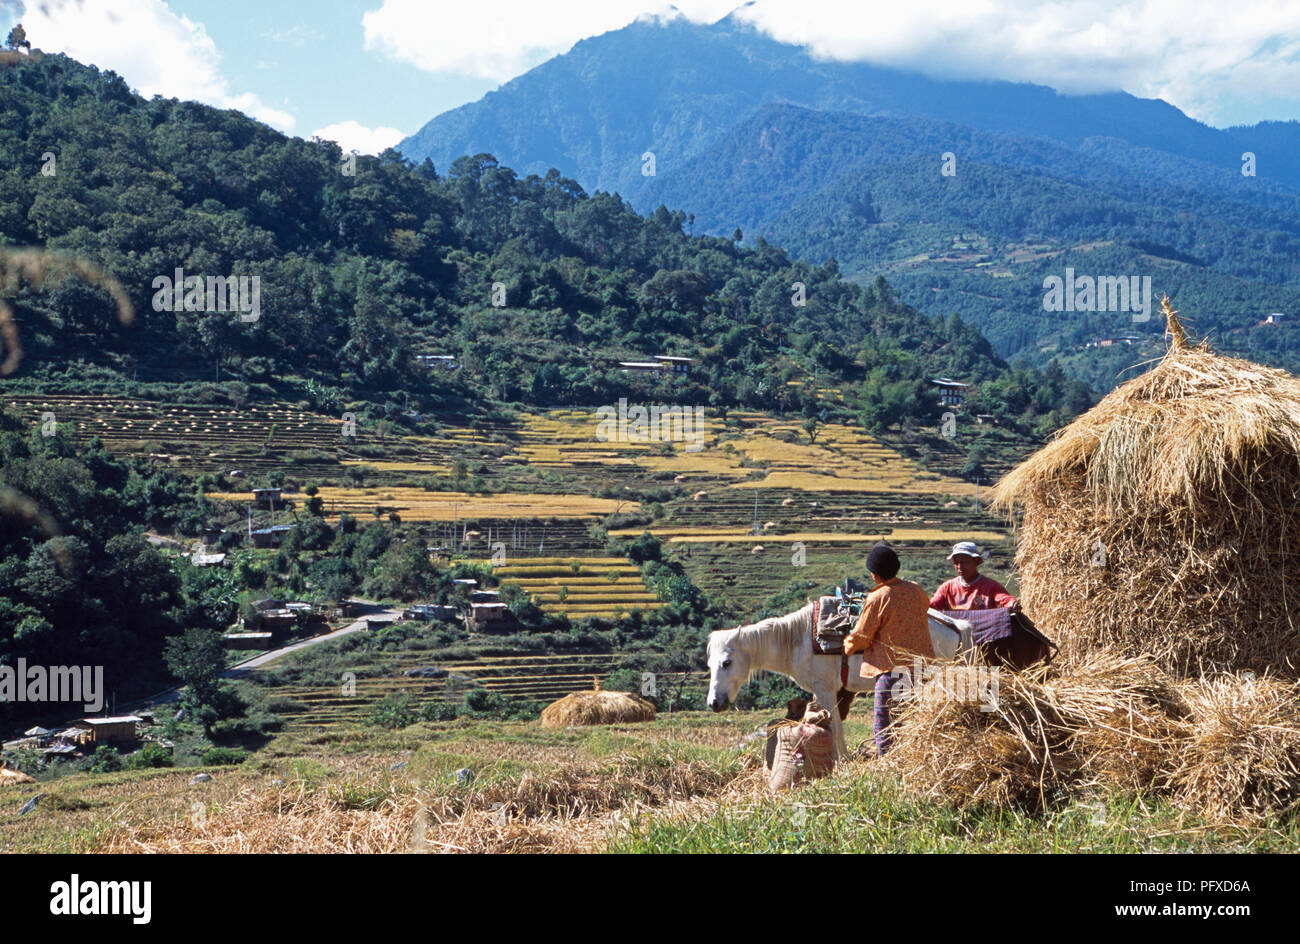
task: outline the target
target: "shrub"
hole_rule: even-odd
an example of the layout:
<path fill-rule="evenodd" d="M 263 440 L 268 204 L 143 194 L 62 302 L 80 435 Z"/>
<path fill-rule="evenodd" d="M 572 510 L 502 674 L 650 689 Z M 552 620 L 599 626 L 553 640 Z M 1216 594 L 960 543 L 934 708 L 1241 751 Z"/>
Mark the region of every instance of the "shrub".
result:
<path fill-rule="evenodd" d="M 249 756 L 248 751 L 238 748 L 216 747 L 205 752 L 202 756 L 202 761 L 205 766 L 213 766 L 236 765 L 241 763 Z"/>
<path fill-rule="evenodd" d="M 127 757 L 123 765 L 124 769 L 132 770 L 153 768 L 170 767 L 175 766 L 171 751 L 156 742 L 147 742 L 139 751 Z"/>
<path fill-rule="evenodd" d="M 415 723 L 419 718 L 411 706 L 412 696 L 408 694 L 388 694 L 372 709 L 370 723 L 378 726 L 394 729 L 405 727 Z"/>
<path fill-rule="evenodd" d="M 510 711 L 510 705 L 507 699 L 498 693 L 492 692 L 485 688 L 476 688 L 466 695 L 463 704 L 463 713 L 473 717 L 502 717 Z"/>
<path fill-rule="evenodd" d="M 431 722 L 455 720 L 458 715 L 458 707 L 453 703 L 439 700 L 433 700 L 425 703 L 420 710 L 420 716 L 422 720 Z"/>
<path fill-rule="evenodd" d="M 122 769 L 122 760 L 115 748 L 105 744 L 97 747 L 90 758 L 89 771 L 96 773 L 101 773 L 117 771 Z"/>

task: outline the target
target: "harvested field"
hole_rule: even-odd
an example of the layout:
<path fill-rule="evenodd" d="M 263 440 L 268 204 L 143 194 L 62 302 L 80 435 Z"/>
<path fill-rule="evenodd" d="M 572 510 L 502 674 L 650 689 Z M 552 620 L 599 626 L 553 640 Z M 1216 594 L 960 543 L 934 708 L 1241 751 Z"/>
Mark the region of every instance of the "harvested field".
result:
<path fill-rule="evenodd" d="M 612 513 L 621 505 L 624 510 L 635 510 L 637 504 L 575 495 L 496 494 L 485 496 L 461 492 L 431 492 L 411 487 L 356 488 L 337 486 L 321 486 L 318 493 L 330 515 L 345 512 L 360 517 L 368 517 L 378 507 L 386 513 L 396 511 L 406 521 L 449 521 L 486 518 L 584 518 Z M 252 495 L 247 492 L 221 492 L 208 494 L 210 499 L 243 504 L 251 503 Z M 296 502 L 305 502 L 309 496 L 290 492 L 283 497 Z"/>

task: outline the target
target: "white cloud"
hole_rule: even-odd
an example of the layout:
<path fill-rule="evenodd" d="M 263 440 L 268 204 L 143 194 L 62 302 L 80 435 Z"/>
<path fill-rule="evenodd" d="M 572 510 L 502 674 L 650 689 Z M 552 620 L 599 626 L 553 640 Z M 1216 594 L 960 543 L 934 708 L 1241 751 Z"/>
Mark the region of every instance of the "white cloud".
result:
<path fill-rule="evenodd" d="M 565 0 L 561 3 L 548 3 L 537 0 L 495 0 L 489 3 L 429 3 L 425 0 L 382 0 L 381 6 L 362 15 L 365 47 L 428 71 L 451 71 L 503 82 L 564 51 L 583 38 L 626 26 L 641 15 L 673 16 L 674 6 L 658 0 Z M 736 0 L 678 0 L 675 9 L 697 21 L 714 21 L 738 5 Z"/>
<path fill-rule="evenodd" d="M 115 71 L 144 96 L 160 95 L 186 100 L 195 100 L 221 108 L 234 108 L 283 131 L 291 130 L 295 122 L 293 115 L 265 104 L 253 93 L 234 93 L 220 71 L 220 55 L 204 26 L 172 12 L 162 0 L 87 0 L 83 2 L 51 0 L 28 1 L 20 17 L 31 42 L 47 52 L 63 52 L 77 60 Z"/>
<path fill-rule="evenodd" d="M 346 153 L 355 150 L 362 154 L 376 155 L 400 142 L 406 135 L 398 129 L 384 126 L 371 128 L 362 125 L 355 121 L 348 120 L 330 125 L 313 132 L 311 136 L 337 142 Z"/>
<path fill-rule="evenodd" d="M 756 0 L 738 15 L 779 40 L 807 45 L 820 58 L 866 61 L 950 77 L 1031 81 L 1069 92 L 1120 90 L 1164 99 L 1206 122 L 1221 120 L 1225 106 L 1289 102 L 1294 118 L 1300 79 L 1300 5 L 1291 0 L 1059 0 L 908 0 L 904 3 L 867 4 L 860 0 Z M 508 0 L 474 4 L 429 4 L 420 0 L 385 0 L 362 18 L 366 47 L 432 72 L 449 71 L 506 81 L 586 37 L 623 26 L 642 14 L 668 14 L 672 9 L 657 0 L 568 0 L 561 4 Z M 715 20 L 739 4 L 734 0 L 677 0 L 681 14 L 701 23 Z"/>

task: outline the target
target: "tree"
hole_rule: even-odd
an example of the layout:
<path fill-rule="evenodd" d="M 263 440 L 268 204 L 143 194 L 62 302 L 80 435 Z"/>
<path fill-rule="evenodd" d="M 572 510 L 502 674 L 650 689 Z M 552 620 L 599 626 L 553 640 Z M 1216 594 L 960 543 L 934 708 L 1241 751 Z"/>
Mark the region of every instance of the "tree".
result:
<path fill-rule="evenodd" d="M 164 648 L 164 659 L 169 670 L 186 687 L 188 707 L 192 709 L 191 716 L 197 714 L 207 732 L 211 723 L 219 717 L 216 709 L 221 700 L 220 678 L 225 668 L 225 651 L 220 635 L 210 630 L 190 627 L 182 636 L 169 639 Z"/>
<path fill-rule="evenodd" d="M 356 588 L 358 581 L 356 570 L 346 558 L 330 557 L 315 563 L 308 569 L 308 577 L 312 584 L 317 587 L 326 599 L 336 603 L 346 600 Z"/>
<path fill-rule="evenodd" d="M 967 457 L 960 471 L 961 477 L 971 481 L 988 477 L 983 465 L 988 457 L 988 450 L 981 444 L 977 443 L 972 445 L 968 451 Z"/>
<path fill-rule="evenodd" d="M 30 51 L 32 45 L 27 39 L 23 26 L 19 23 L 14 26 L 9 33 L 6 42 L 6 47 L 11 50 L 25 49 Z"/>

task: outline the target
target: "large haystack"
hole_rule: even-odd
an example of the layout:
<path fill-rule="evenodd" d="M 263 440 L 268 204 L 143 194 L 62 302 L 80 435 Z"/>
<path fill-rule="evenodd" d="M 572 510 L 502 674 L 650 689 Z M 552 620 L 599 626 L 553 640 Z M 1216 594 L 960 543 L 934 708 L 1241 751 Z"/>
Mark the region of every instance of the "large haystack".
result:
<path fill-rule="evenodd" d="M 1204 343 L 1192 347 L 1167 299 L 1163 305 L 1174 343 L 1156 367 L 1116 389 L 998 483 L 994 493 L 994 508 L 1023 510 L 1017 561 L 1023 603 L 1043 632 L 1060 642 L 1067 662 L 1108 644 L 1130 654 L 1148 654 L 1176 677 L 1190 677 L 1209 671 L 1250 669 L 1293 677 L 1300 671 L 1300 624 L 1292 614 L 1300 604 L 1300 379 L 1283 371 L 1212 353 Z"/>
<path fill-rule="evenodd" d="M 598 683 L 594 690 L 571 693 L 548 706 L 541 713 L 541 724 L 545 727 L 562 727 L 616 724 L 655 720 L 655 708 L 649 701 L 625 692 L 600 690 Z"/>

